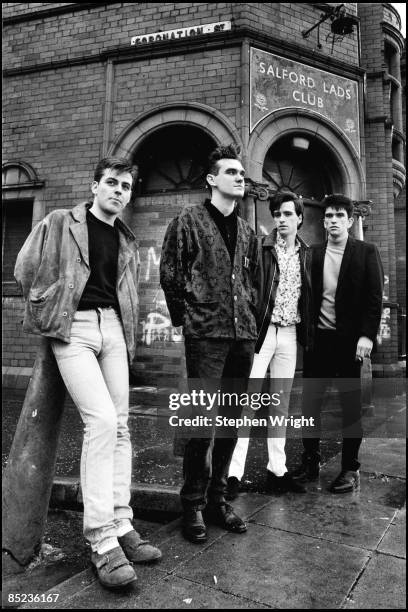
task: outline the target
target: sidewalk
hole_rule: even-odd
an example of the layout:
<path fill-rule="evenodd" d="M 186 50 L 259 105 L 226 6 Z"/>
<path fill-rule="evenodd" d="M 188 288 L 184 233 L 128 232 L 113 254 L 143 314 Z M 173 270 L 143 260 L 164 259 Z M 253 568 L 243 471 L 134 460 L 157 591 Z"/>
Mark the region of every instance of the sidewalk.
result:
<path fill-rule="evenodd" d="M 361 452 L 362 465 L 361 492 L 336 497 L 325 490 L 338 471 L 339 457 L 335 457 L 323 467 L 319 483 L 310 486 L 307 495 L 268 496 L 254 493 L 242 493 L 233 505 L 248 521 L 248 532 L 242 535 L 231 534 L 210 525 L 208 542 L 202 546 L 189 543 L 182 538 L 178 519 L 151 535 L 151 540 L 161 545 L 163 560 L 156 567 L 137 567 L 138 584 L 126 593 L 113 593 L 100 586 L 91 570 L 86 570 L 47 592 L 56 601 L 24 605 L 20 608 L 112 609 L 131 608 L 151 609 L 287 608 L 314 609 L 405 609 L 405 509 L 400 508 L 405 498 L 405 441 L 400 439 L 370 439 L 364 441 Z"/>
<path fill-rule="evenodd" d="M 20 575 L 21 592 L 45 594 L 40 603 L 24 604 L 20 608 L 113 609 L 128 608 L 157 609 L 280 608 L 320 609 L 355 608 L 405 609 L 405 438 L 392 438 L 393 432 L 403 432 L 402 420 L 405 416 L 405 396 L 398 396 L 376 405 L 383 438 L 366 438 L 361 449 L 361 492 L 336 497 L 326 491 L 327 486 L 339 471 L 339 441 L 324 441 L 324 463 L 319 483 L 310 484 L 306 495 L 266 495 L 262 493 L 266 459 L 266 440 L 252 440 L 242 493 L 233 504 L 238 513 L 248 521 L 248 532 L 238 536 L 209 525 L 209 540 L 202 546 L 189 543 L 181 536 L 179 519 L 163 525 L 136 519 L 137 528 L 154 543 L 161 545 L 163 560 L 154 567 L 137 567 L 138 585 L 125 593 L 113 593 L 100 586 L 89 566 L 89 553 L 81 535 L 81 515 L 71 510 L 80 508 L 80 494 L 77 474 L 80 444 L 80 426 L 68 404 L 65 417 L 68 426 L 61 432 L 59 472 L 53 486 L 52 505 L 59 508 L 70 508 L 66 520 L 67 539 L 62 543 L 63 553 L 69 537 L 78 556 L 71 570 L 58 560 L 41 568 L 50 574 L 36 583 L 31 576 Z M 137 441 L 132 490 L 132 504 L 136 511 L 148 513 L 151 521 L 168 521 L 180 511 L 178 491 L 181 480 L 181 458 L 172 456 L 172 439 L 165 436 L 154 407 L 144 397 L 142 403 L 132 401 L 131 429 Z M 300 440 L 288 440 L 288 467 L 293 467 L 300 458 Z M 19 399 L 15 397 L 4 414 L 10 436 Z M 11 583 L 6 577 L 3 586 L 6 594 Z M 384 419 L 391 407 L 394 416 Z M 64 581 L 74 571 L 79 572 Z M 58 585 L 44 592 L 51 585 Z"/>

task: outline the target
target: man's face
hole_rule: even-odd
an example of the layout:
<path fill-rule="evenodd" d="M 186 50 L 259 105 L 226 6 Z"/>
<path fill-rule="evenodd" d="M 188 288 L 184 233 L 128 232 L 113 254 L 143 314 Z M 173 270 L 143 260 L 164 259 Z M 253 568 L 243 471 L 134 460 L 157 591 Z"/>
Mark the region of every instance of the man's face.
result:
<path fill-rule="evenodd" d="M 103 216 L 111 217 L 116 216 L 125 208 L 131 198 L 132 176 L 129 172 L 119 173 L 113 169 L 105 169 L 105 170 L 99 182 L 93 181 L 91 188 L 94 195 L 94 206 L 101 212 Z"/>
<path fill-rule="evenodd" d="M 341 208 L 337 209 L 333 207 L 328 207 L 325 212 L 324 219 L 324 226 L 328 233 L 329 237 L 335 240 L 340 240 L 346 238 L 348 234 L 348 229 L 353 225 L 353 218 L 349 218 L 345 209 Z"/>
<path fill-rule="evenodd" d="M 280 208 L 273 212 L 273 216 L 278 232 L 282 238 L 286 239 L 287 237 L 296 235 L 299 226 L 302 220 L 302 215 L 296 215 L 295 205 L 293 201 L 288 201 L 281 204 Z"/>
<path fill-rule="evenodd" d="M 244 180 L 245 172 L 240 161 L 235 159 L 222 159 L 217 162 L 219 171 L 216 175 L 212 174 L 207 174 L 207 180 L 213 191 L 216 190 L 225 197 L 230 198 L 234 198 L 243 197 L 245 188 Z"/>

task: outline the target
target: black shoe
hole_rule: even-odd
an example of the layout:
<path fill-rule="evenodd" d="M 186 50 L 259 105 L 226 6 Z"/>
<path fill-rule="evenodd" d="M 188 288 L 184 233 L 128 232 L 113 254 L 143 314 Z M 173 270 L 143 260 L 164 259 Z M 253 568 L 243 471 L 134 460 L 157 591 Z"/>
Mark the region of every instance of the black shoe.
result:
<path fill-rule="evenodd" d="M 291 474 L 292 479 L 300 483 L 316 481 L 319 477 L 320 467 L 320 462 L 303 462 L 298 468 L 294 470 Z"/>
<path fill-rule="evenodd" d="M 194 543 L 202 543 L 207 541 L 207 535 L 205 523 L 204 523 L 201 510 L 194 508 L 189 508 L 184 510 L 183 516 L 183 520 L 182 531 L 184 537 L 188 540 Z"/>
<path fill-rule="evenodd" d="M 287 471 L 283 476 L 279 477 L 267 469 L 266 491 L 269 492 L 285 493 L 290 491 L 297 493 L 306 493 L 306 489 L 301 482 L 293 479 L 291 475 Z"/>
<path fill-rule="evenodd" d="M 342 470 L 335 480 L 332 483 L 329 488 L 329 491 L 333 493 L 346 493 L 354 491 L 359 489 L 360 483 L 360 476 L 359 471 L 346 470 Z"/>
<path fill-rule="evenodd" d="M 226 499 L 229 500 L 233 500 L 238 496 L 240 481 L 234 476 L 232 476 L 227 479 L 227 488 Z"/>
<path fill-rule="evenodd" d="M 205 517 L 208 521 L 225 529 L 228 531 L 235 533 L 244 533 L 247 529 L 245 522 L 238 516 L 234 512 L 233 507 L 225 503 L 214 505 L 208 505 L 204 511 Z"/>

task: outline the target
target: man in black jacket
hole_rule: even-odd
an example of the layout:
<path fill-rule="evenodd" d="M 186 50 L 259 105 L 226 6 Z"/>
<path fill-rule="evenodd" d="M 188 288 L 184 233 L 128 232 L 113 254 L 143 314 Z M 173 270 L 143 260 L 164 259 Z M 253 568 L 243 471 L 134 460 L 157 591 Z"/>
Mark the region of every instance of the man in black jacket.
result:
<path fill-rule="evenodd" d="M 279 192 L 271 199 L 269 207 L 277 228 L 271 233 L 260 240 L 260 255 L 259 278 L 260 298 L 258 302 L 258 337 L 255 348 L 255 355 L 250 377 L 259 391 L 268 368 L 270 368 L 270 384 L 281 390 L 279 407 L 270 407 L 270 416 L 288 416 L 289 399 L 295 372 L 297 353 L 297 339 L 306 350 L 310 342 L 311 315 L 310 311 L 311 295 L 310 276 L 307 245 L 297 233 L 303 223 L 304 211 L 302 199 L 292 192 Z M 278 428 L 269 427 L 267 440 L 268 456 L 266 488 L 268 492 L 293 492 L 302 493 L 306 491 L 303 485 L 293 479 L 287 470 L 285 449 L 286 426 Z M 242 433 L 238 439 L 229 467 L 228 490 L 228 499 L 234 499 L 238 493 L 239 482 L 243 477 L 249 442 L 249 438 Z"/>
<path fill-rule="evenodd" d="M 256 305 L 256 291 L 254 286 L 257 264 L 257 242 L 253 230 L 235 211 L 237 199 L 244 195 L 244 170 L 234 146 L 216 148 L 210 157 L 207 183 L 211 190 L 211 198 L 201 205 L 184 208 L 168 227 L 163 244 L 160 266 L 160 278 L 173 326 L 183 325 L 187 373 L 189 379 L 199 379 L 204 387 L 212 380 L 239 379 L 244 383 L 250 373 L 257 334 L 255 311 Z M 183 511 L 183 535 L 190 541 L 200 543 L 208 539 L 202 513 L 205 508 L 205 520 L 215 523 L 232 532 L 241 533 L 246 532 L 246 524 L 233 511 L 232 507 L 225 503 L 226 473 L 236 441 L 236 430 L 224 432 L 225 437 L 217 436 L 213 442 L 213 432 L 202 430 L 202 436 L 189 439 L 184 450 L 184 484 L 181 491 Z M 231 406 L 219 406 L 222 413 L 236 414 Z"/>
<path fill-rule="evenodd" d="M 340 401 L 342 409 L 343 435 L 341 472 L 328 489 L 334 493 L 347 493 L 359 487 L 359 469 L 358 452 L 362 440 L 360 371 L 363 358 L 370 356 L 380 323 L 382 310 L 383 272 L 380 256 L 376 246 L 350 237 L 348 231 L 353 222 L 353 202 L 343 195 L 333 194 L 323 199 L 324 225 L 328 234 L 327 243 L 311 247 L 312 253 L 311 275 L 312 279 L 314 340 L 313 349 L 305 354 L 304 368 L 305 384 L 303 396 L 303 416 L 315 418 L 314 427 L 304 431 L 303 440 L 304 451 L 301 466 L 294 474 L 300 481 L 317 480 L 319 473 L 320 413 L 325 389 L 330 378 L 337 376 L 341 379 Z"/>

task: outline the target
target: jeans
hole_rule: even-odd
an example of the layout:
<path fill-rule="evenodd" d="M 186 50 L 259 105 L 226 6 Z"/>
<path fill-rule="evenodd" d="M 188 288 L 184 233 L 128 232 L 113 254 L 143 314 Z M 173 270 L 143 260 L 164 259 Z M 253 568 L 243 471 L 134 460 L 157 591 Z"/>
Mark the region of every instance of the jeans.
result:
<path fill-rule="evenodd" d="M 278 327 L 271 323 L 269 327 L 260 351 L 255 354 L 252 369 L 250 375 L 250 379 L 259 379 L 259 383 L 264 378 L 269 364 L 271 380 L 285 379 L 285 393 L 281 394 L 281 403 L 279 407 L 279 414 L 287 417 L 289 405 L 289 396 L 292 386 L 295 370 L 297 353 L 296 326 Z M 267 469 L 279 477 L 286 473 L 285 437 L 267 437 L 268 459 Z M 246 459 L 249 443 L 249 437 L 239 437 L 232 457 L 228 476 L 234 476 L 241 480 L 244 473 Z M 285 427 L 283 426 L 278 430 L 285 435 Z M 261 390 L 250 388 L 253 392 Z"/>
<path fill-rule="evenodd" d="M 229 462 L 236 443 L 236 428 L 230 428 L 228 437 L 218 437 L 213 429 L 212 437 L 205 438 L 190 438 L 185 447 L 183 467 L 184 483 L 180 494 L 183 508 L 195 507 L 202 510 L 208 501 L 213 504 L 220 504 L 224 502 L 227 484 L 226 480 Z M 202 388 L 206 387 L 217 378 L 223 390 L 239 393 L 245 392 L 253 358 L 255 341 L 237 341 L 225 339 L 205 339 L 185 338 L 185 346 L 187 374 L 189 378 L 200 379 Z M 233 415 L 237 417 L 240 411 L 237 406 L 227 407 L 220 406 L 218 414 L 229 417 Z M 233 380 L 234 388 L 225 389 L 222 383 L 222 379 Z"/>
<path fill-rule="evenodd" d="M 326 388 L 333 378 L 340 378 L 339 396 L 342 412 L 343 441 L 342 448 L 342 470 L 359 470 L 358 454 L 363 434 L 361 419 L 362 414 L 361 399 L 361 386 L 360 377 L 361 363 L 355 359 L 357 341 L 350 341 L 339 336 L 335 330 L 325 330 L 317 328 L 314 347 L 310 353 L 305 353 L 304 366 L 304 383 L 302 400 L 302 414 L 308 418 L 313 417 L 315 425 L 313 429 L 303 429 L 304 461 L 317 463 L 320 459 L 321 409 Z"/>
<path fill-rule="evenodd" d="M 56 339 L 52 341 L 52 347 L 58 366 L 67 389 L 79 412 L 84 425 L 84 436 L 82 449 L 80 473 L 84 507 L 84 534 L 90 543 L 93 550 L 101 554 L 118 545 L 117 537 L 130 529 L 133 513 L 129 505 L 130 495 L 132 453 L 128 426 L 129 382 L 127 354 L 121 319 L 113 308 L 98 308 L 90 310 L 77 311 L 73 319 L 70 344 Z"/>

